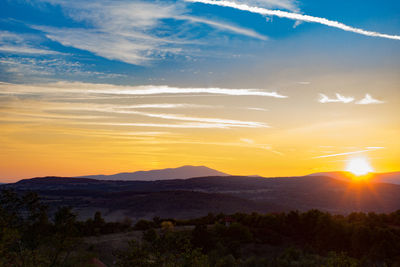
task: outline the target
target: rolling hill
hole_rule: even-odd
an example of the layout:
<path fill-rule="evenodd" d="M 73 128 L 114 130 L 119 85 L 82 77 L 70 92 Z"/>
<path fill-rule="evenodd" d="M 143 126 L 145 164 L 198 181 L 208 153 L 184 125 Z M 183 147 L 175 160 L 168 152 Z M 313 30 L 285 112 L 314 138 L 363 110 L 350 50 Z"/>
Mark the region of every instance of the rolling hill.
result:
<path fill-rule="evenodd" d="M 149 181 L 119 181 L 84 178 L 48 177 L 41 178 L 25 179 L 13 184 L 0 185 L 0 188 L 11 188 L 19 192 L 36 191 L 49 206 L 52 211 L 61 206 L 71 206 L 78 212 L 81 218 L 91 217 L 95 211 L 100 210 L 108 220 L 116 220 L 128 217 L 134 220 L 156 216 L 182 218 L 191 218 L 205 215 L 210 212 L 218 213 L 251 212 L 279 212 L 293 210 L 305 211 L 312 209 L 318 209 L 338 214 L 346 214 L 357 211 L 370 212 L 391 212 L 400 208 L 400 185 L 385 183 L 371 183 L 365 182 L 355 183 L 323 176 L 265 178 L 241 176 L 216 176 L 185 179 L 180 179 Z"/>
<path fill-rule="evenodd" d="M 375 173 L 371 174 L 369 178 L 368 178 L 370 182 L 383 183 L 387 183 L 396 184 L 400 185 L 400 172 L 390 172 L 388 173 Z M 347 181 L 351 180 L 352 174 L 348 172 L 342 171 L 337 171 L 335 172 L 323 172 L 311 174 L 308 176 L 325 176 L 333 178 Z"/>
<path fill-rule="evenodd" d="M 156 170 L 144 171 L 130 172 L 120 173 L 112 175 L 97 175 L 81 176 L 77 178 L 89 178 L 101 180 L 117 180 L 134 181 L 132 180 L 141 181 L 152 181 L 156 180 L 179 179 L 183 179 L 195 177 L 216 176 L 228 176 L 230 175 L 225 173 L 203 166 L 193 166 L 187 165 L 182 167 L 174 168 L 169 168 Z"/>

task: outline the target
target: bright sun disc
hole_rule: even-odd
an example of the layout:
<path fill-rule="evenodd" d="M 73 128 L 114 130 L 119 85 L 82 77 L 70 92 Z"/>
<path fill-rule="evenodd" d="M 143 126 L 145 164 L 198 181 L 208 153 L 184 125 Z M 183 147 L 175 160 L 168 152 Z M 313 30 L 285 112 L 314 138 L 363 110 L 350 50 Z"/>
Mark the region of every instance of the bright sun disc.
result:
<path fill-rule="evenodd" d="M 353 158 L 349 160 L 347 164 L 346 171 L 348 171 L 352 173 L 357 176 L 365 175 L 371 172 L 373 172 L 373 170 L 369 163 L 367 159 L 360 157 L 356 157 L 358 158 Z"/>

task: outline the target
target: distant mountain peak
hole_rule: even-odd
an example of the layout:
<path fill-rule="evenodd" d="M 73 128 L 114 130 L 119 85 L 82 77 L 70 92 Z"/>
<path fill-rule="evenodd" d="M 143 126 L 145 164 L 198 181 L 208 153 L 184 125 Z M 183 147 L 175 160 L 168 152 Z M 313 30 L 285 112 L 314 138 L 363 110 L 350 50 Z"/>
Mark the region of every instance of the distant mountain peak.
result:
<path fill-rule="evenodd" d="M 145 171 L 127 172 L 120 173 L 111 175 L 98 175 L 80 176 L 76 178 L 88 178 L 102 180 L 117 180 L 134 181 L 132 180 L 141 181 L 169 180 L 172 179 L 184 179 L 196 177 L 215 176 L 228 176 L 230 175 L 205 166 L 200 166 L 184 165 L 184 166 L 173 168 L 158 169 Z"/>

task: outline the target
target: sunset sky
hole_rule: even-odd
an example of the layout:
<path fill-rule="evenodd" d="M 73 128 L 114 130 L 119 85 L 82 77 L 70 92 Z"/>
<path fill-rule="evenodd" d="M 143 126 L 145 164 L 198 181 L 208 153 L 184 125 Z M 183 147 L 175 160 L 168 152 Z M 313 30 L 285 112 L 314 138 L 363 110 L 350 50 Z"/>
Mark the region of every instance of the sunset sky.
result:
<path fill-rule="evenodd" d="M 50 175 L 71 176 L 125 172 L 191 165 L 204 165 L 230 174 L 274 176 L 305 175 L 315 172 L 344 170 L 349 158 L 359 156 L 366 157 L 376 172 L 399 171 L 400 165 L 400 0 L 347 1 L 287 0 L 226 0 L 131 1 L 6 0 L 0 2 L 0 183 L 24 178 Z"/>

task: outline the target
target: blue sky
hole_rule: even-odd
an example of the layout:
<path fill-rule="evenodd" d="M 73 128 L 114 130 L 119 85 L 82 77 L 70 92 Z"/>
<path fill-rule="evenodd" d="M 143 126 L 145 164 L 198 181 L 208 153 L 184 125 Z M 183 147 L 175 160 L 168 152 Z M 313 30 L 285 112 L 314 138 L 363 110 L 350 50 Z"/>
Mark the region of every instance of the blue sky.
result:
<path fill-rule="evenodd" d="M 332 65 L 342 60 L 341 55 L 353 57 L 363 65 L 384 59 L 387 64 L 397 66 L 398 52 L 394 58 L 390 51 L 399 51 L 399 41 L 376 37 L 370 37 L 315 23 L 310 23 L 272 16 L 264 16 L 227 7 L 181 1 L 2 1 L 0 5 L 1 49 L 1 80 L 16 82 L 36 82 L 58 80 L 66 80 L 130 84 L 159 83 L 167 82 L 179 84 L 183 79 L 187 83 L 196 84 L 205 79 L 215 79 L 219 83 L 218 77 L 226 77 L 225 73 L 231 71 L 231 65 L 242 66 L 262 64 L 269 61 L 288 62 L 309 58 L 318 62 L 318 55 L 328 58 Z M 385 1 L 384 5 L 379 1 L 336 1 L 250 0 L 237 3 L 271 9 L 275 9 L 329 19 L 360 29 L 398 36 L 400 30 L 400 4 L 396 1 Z M 180 79 L 183 71 L 185 78 Z"/>
<path fill-rule="evenodd" d="M 0 172 L 0 178 L 107 173 L 179 166 L 188 164 L 209 166 L 228 173 L 243 174 L 255 173 L 266 176 L 297 175 L 320 171 L 343 170 L 349 157 L 365 156 L 377 171 L 397 171 L 400 154 L 400 119 L 400 1 L 356 0 L 319 1 L 315 0 L 183 0 L 175 1 L 93 0 L 89 1 L 55 0 L 2 0 L 0 4 Z"/>

